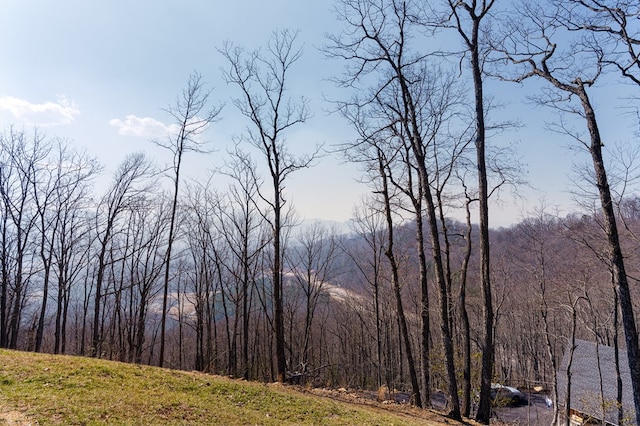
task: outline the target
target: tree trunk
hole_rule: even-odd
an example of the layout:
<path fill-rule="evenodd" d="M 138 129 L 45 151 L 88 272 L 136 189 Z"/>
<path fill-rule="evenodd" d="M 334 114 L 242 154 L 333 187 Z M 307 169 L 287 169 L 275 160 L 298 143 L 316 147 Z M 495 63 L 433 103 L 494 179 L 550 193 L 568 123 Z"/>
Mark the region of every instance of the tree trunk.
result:
<path fill-rule="evenodd" d="M 425 252 L 422 213 L 422 209 L 420 208 L 416 218 L 418 249 L 421 290 L 421 317 L 422 321 L 421 328 L 422 386 L 423 408 L 431 408 L 430 357 L 430 310 L 428 280 L 427 275 L 428 271 Z"/>
<path fill-rule="evenodd" d="M 284 321 L 282 286 L 281 259 L 281 194 L 278 179 L 274 177 L 274 214 L 273 237 L 273 267 L 272 274 L 274 309 L 274 317 L 276 353 L 277 381 L 283 383 L 286 379 L 286 359 L 285 344 Z"/>
<path fill-rule="evenodd" d="M 585 89 L 583 85 L 579 85 L 579 96 L 583 107 L 591 139 L 589 150 L 591 155 L 595 173 L 596 182 L 599 193 L 604 221 L 604 227 L 607 237 L 614 283 L 618 291 L 622 315 L 622 319 L 633 391 L 636 416 L 636 423 L 640 425 L 640 350 L 637 329 L 634 316 L 632 296 L 630 292 L 617 226 L 616 218 L 602 153 L 602 143 L 595 114 Z"/>
<path fill-rule="evenodd" d="M 392 284 L 396 302 L 396 306 L 401 336 L 404 342 L 408 363 L 410 377 L 413 393 L 412 398 L 418 407 L 422 407 L 422 398 L 413 356 L 413 352 L 406 319 L 404 312 L 400 288 L 398 267 L 393 249 L 394 240 L 392 215 L 388 185 L 388 178 L 385 170 L 386 166 L 383 162 L 383 157 L 380 150 L 378 154 L 379 167 L 379 171 L 382 182 L 383 188 L 382 194 L 384 198 L 385 209 L 385 213 L 387 224 L 387 247 L 385 252 L 390 264 L 392 275 Z"/>
<path fill-rule="evenodd" d="M 447 284 L 443 265 L 437 215 L 433 199 L 425 161 L 424 151 L 417 130 L 417 123 L 413 122 L 412 126 L 415 130 L 412 145 L 424 197 L 431 238 L 432 256 L 434 263 L 439 294 L 443 346 L 445 353 L 445 361 L 447 373 L 448 394 L 451 400 L 452 407 L 449 416 L 454 419 L 461 419 L 460 409 L 455 368 L 454 352 L 451 332 Z M 409 94 L 407 88 L 405 93 Z"/>
<path fill-rule="evenodd" d="M 96 279 L 96 285 L 94 299 L 93 333 L 92 334 L 92 345 L 90 349 L 90 356 L 95 357 L 100 357 L 101 348 L 101 342 L 102 338 L 100 328 L 100 322 L 101 314 L 100 305 L 102 297 L 102 287 L 105 271 L 105 260 L 107 244 L 111 228 L 108 224 L 104 239 L 101 243 L 101 250 L 98 259 L 98 269 Z"/>
<path fill-rule="evenodd" d="M 462 359 L 463 365 L 462 388 L 462 402 L 461 411 L 463 416 L 467 417 L 470 415 L 471 403 L 471 349 L 470 324 L 466 302 L 466 293 L 468 266 L 472 251 L 472 244 L 471 237 L 472 229 L 470 205 L 469 199 L 466 204 L 466 227 L 465 239 L 466 245 L 460 280 L 460 288 L 458 297 L 462 330 Z"/>
<path fill-rule="evenodd" d="M 177 164 L 175 169 L 174 184 L 174 189 L 170 222 L 165 268 L 163 286 L 163 299 L 161 319 L 161 327 L 160 344 L 158 365 L 163 368 L 164 364 L 166 331 L 169 285 L 171 255 L 174 235 L 176 214 L 178 198 L 180 167 L 182 156 L 182 150 L 180 149 L 177 158 Z"/>
<path fill-rule="evenodd" d="M 474 87 L 476 123 L 476 158 L 478 175 L 480 248 L 481 277 L 483 301 L 484 333 L 484 341 L 482 349 L 482 362 L 480 400 L 476 419 L 482 423 L 489 424 L 491 411 L 490 389 L 493 372 L 494 343 L 493 339 L 494 317 L 493 309 L 490 270 L 490 244 L 489 237 L 488 192 L 487 173 L 485 155 L 485 132 L 483 86 L 478 48 L 478 31 L 479 21 L 474 21 L 474 47 L 471 52 L 471 59 Z"/>

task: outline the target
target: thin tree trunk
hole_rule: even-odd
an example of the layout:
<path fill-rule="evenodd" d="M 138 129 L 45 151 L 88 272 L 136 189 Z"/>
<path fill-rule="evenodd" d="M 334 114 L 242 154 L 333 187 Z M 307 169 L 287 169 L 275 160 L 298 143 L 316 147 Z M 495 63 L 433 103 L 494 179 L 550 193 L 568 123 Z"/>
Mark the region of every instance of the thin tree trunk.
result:
<path fill-rule="evenodd" d="M 101 307 L 102 293 L 102 287 L 105 271 L 105 260 L 107 245 L 111 229 L 111 225 L 107 225 L 107 228 L 104 239 L 101 243 L 101 249 L 98 258 L 98 269 L 96 279 L 96 285 L 94 297 L 94 311 L 93 322 L 92 345 L 90 349 L 90 356 L 95 357 L 100 357 L 102 336 L 100 330 Z"/>
<path fill-rule="evenodd" d="M 617 293 L 614 287 L 614 315 L 613 322 L 614 334 L 613 339 L 614 355 L 616 375 L 616 402 L 618 406 L 618 425 L 622 425 L 624 420 L 624 415 L 625 415 L 622 403 L 623 393 L 623 385 L 620 367 L 620 357 L 618 340 L 619 314 L 619 301 Z"/>
<path fill-rule="evenodd" d="M 471 403 L 471 350 L 470 323 L 467 309 L 466 298 L 466 293 L 468 266 L 472 251 L 472 244 L 471 237 L 472 229 L 470 205 L 469 199 L 466 205 L 466 229 L 465 238 L 466 244 L 464 258 L 461 272 L 459 296 L 458 295 L 462 333 L 462 358 L 463 365 L 462 388 L 462 399 L 461 412 L 462 416 L 467 417 L 470 415 Z"/>
<path fill-rule="evenodd" d="M 159 358 L 158 365 L 163 368 L 164 365 L 165 351 L 166 329 L 168 301 L 170 270 L 171 256 L 174 236 L 176 212 L 177 208 L 179 184 L 179 176 L 182 150 L 177 156 L 177 162 L 174 179 L 174 189 L 170 222 L 165 268 L 163 286 L 163 299 L 161 321 L 160 346 L 159 351 Z"/>
<path fill-rule="evenodd" d="M 46 316 L 47 305 L 49 289 L 50 271 L 50 267 L 51 263 L 50 259 L 45 262 L 45 268 L 43 281 L 43 285 L 42 302 L 36 331 L 35 352 L 40 352 L 41 350 L 44 333 L 45 320 Z"/>
<path fill-rule="evenodd" d="M 382 181 L 383 189 L 382 193 L 384 198 L 385 209 L 385 213 L 387 224 L 387 246 L 385 253 L 389 261 L 391 267 L 393 291 L 395 296 L 398 319 L 401 336 L 404 341 L 413 393 L 412 398 L 418 407 L 422 407 L 422 398 L 417 373 L 415 366 L 408 327 L 404 312 L 400 288 L 398 267 L 393 249 L 394 239 L 393 230 L 394 226 L 392 216 L 389 191 L 388 186 L 388 178 L 385 170 L 386 166 L 383 162 L 383 156 L 379 150 L 378 155 L 380 177 Z"/>
<path fill-rule="evenodd" d="M 274 305 L 274 318 L 276 346 L 277 380 L 282 383 L 286 380 L 286 359 L 285 344 L 284 321 L 282 289 L 281 256 L 281 196 L 281 192 L 278 180 L 279 173 L 273 178 L 274 186 L 274 204 L 273 255 L 273 268 L 272 273 Z"/>
<path fill-rule="evenodd" d="M 566 372 L 566 382 L 567 386 L 565 396 L 565 402 L 564 400 L 565 410 L 564 415 L 565 425 L 570 425 L 571 413 L 571 379 L 572 375 L 571 370 L 575 348 L 576 347 L 575 342 L 577 311 L 577 300 L 572 307 L 572 320 L 571 337 L 569 343 L 569 351 L 567 367 Z"/>

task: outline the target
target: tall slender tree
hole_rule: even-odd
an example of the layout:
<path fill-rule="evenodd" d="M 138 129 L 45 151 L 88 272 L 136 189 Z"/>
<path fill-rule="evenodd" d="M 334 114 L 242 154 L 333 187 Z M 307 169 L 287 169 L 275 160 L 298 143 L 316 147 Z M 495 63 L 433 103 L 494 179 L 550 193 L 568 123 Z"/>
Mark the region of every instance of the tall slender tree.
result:
<path fill-rule="evenodd" d="M 268 43 L 265 51 L 258 50 L 249 52 L 228 42 L 220 50 L 229 65 L 224 74 L 228 83 L 237 86 L 241 93 L 241 97 L 234 99 L 234 104 L 251 123 L 242 139 L 259 151 L 267 166 L 271 193 L 270 197 L 262 187 L 258 192 L 258 196 L 268 207 L 268 211 L 263 211 L 263 216 L 271 226 L 272 240 L 272 256 L 271 275 L 273 292 L 274 326 L 277 378 L 280 383 L 285 381 L 287 371 L 283 306 L 282 263 L 284 243 L 283 239 L 286 215 L 285 182 L 292 172 L 305 168 L 310 167 L 318 153 L 318 149 L 312 154 L 294 157 L 284 137 L 288 130 L 307 121 L 310 115 L 308 101 L 303 97 L 296 99 L 289 97 L 287 92 L 290 75 L 292 68 L 302 55 L 302 50 L 297 47 L 297 32 L 286 29 L 274 32 Z"/>
<path fill-rule="evenodd" d="M 387 239 L 385 249 L 385 255 L 390 263 L 392 286 L 395 299 L 398 321 L 402 340 L 405 347 L 412 386 L 413 396 L 415 403 L 418 407 L 422 407 L 423 403 L 414 360 L 412 346 L 402 299 L 400 285 L 399 268 L 394 247 L 394 227 L 392 203 L 392 195 L 389 182 L 390 177 L 388 160 L 381 149 L 377 147 L 378 161 L 378 171 L 380 175 L 381 187 L 379 192 L 382 197 L 382 201 L 384 208 L 384 215 L 387 226 Z"/>
<path fill-rule="evenodd" d="M 180 177 L 183 155 L 188 152 L 206 152 L 203 140 L 199 138 L 206 129 L 217 117 L 221 111 L 221 107 L 209 107 L 210 91 L 206 89 L 202 76 L 196 72 L 189 76 L 186 87 L 173 105 L 166 110 L 174 119 L 178 130 L 176 134 L 167 135 L 167 140 L 154 140 L 154 143 L 170 151 L 172 155 L 171 175 L 173 196 L 172 200 L 164 279 L 163 300 L 159 357 L 159 367 L 164 365 L 166 322 L 170 275 L 170 268 L 175 228 L 175 222 L 178 203 Z"/>
<path fill-rule="evenodd" d="M 340 108 L 350 121 L 361 129 L 369 125 L 364 131 L 366 142 L 373 137 L 382 139 L 381 134 L 391 131 L 389 136 L 405 138 L 412 155 L 412 163 L 417 172 L 430 236 L 431 252 L 440 300 L 441 327 L 447 374 L 448 394 L 451 400 L 450 417 L 460 419 L 460 410 L 454 359 L 447 285 L 433 185 L 433 165 L 429 163 L 428 143 L 432 142 L 427 138 L 421 114 L 419 83 L 426 78 L 423 72 L 430 53 L 415 52 L 411 43 L 415 28 L 418 5 L 414 1 L 343 0 L 339 12 L 340 18 L 350 26 L 342 35 L 331 36 L 327 52 L 330 56 L 347 60 L 347 75 L 338 82 L 344 86 L 360 89 L 356 99 L 341 103 Z M 364 91 L 357 87 L 372 74 L 380 79 L 373 86 Z"/>
<path fill-rule="evenodd" d="M 573 131 L 562 121 L 555 128 L 579 143 L 590 156 L 593 169 L 593 177 L 599 200 L 603 221 L 602 227 L 608 243 L 608 261 L 614 284 L 618 292 L 627 347 L 627 352 L 636 409 L 636 422 L 640 425 L 640 349 L 632 299 L 612 195 L 603 152 L 603 141 L 595 109 L 591 99 L 590 89 L 603 75 L 607 55 L 604 47 L 593 40 L 572 43 L 568 40 L 559 41 L 557 35 L 560 30 L 573 30 L 575 23 L 568 25 L 572 18 L 562 3 L 539 2 L 522 7 L 518 25 L 508 26 L 516 31 L 504 36 L 500 51 L 517 69 L 509 78 L 517 82 L 535 77 L 544 80 L 552 89 L 535 98 L 539 103 L 573 115 L 583 120 L 588 136 L 583 138 L 580 132 Z"/>
<path fill-rule="evenodd" d="M 484 65 L 483 61 L 484 55 L 481 38 L 483 27 L 490 17 L 489 13 L 494 6 L 496 0 L 481 0 L 461 1 L 447 0 L 450 9 L 454 27 L 462 39 L 468 53 L 470 69 L 472 75 L 475 107 L 475 141 L 478 190 L 481 272 L 481 280 L 483 299 L 484 338 L 482 348 L 482 370 L 481 375 L 480 398 L 476 418 L 480 423 L 488 424 L 491 416 L 491 400 L 490 389 L 493 372 L 494 352 L 494 338 L 493 334 L 494 322 L 491 281 L 489 227 L 489 197 L 488 176 L 486 160 L 486 132 L 485 113 L 486 103 L 484 91 L 483 72 Z"/>

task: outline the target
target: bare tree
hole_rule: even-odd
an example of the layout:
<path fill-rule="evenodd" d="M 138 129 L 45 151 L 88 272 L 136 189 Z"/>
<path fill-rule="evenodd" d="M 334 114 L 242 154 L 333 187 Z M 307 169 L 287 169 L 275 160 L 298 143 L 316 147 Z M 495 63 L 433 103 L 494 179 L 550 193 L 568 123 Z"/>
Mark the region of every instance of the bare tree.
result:
<path fill-rule="evenodd" d="M 304 296 L 304 324 L 302 336 L 302 346 L 297 358 L 298 372 L 304 380 L 309 371 L 309 365 L 312 360 L 310 356 L 310 350 L 312 339 L 312 329 L 320 297 L 324 294 L 325 287 L 334 277 L 334 264 L 336 252 L 336 236 L 319 223 L 315 223 L 308 228 L 301 230 L 287 259 L 291 271 Z"/>
<path fill-rule="evenodd" d="M 34 196 L 34 202 L 38 217 L 37 228 L 39 232 L 38 241 L 38 248 L 40 259 L 42 263 L 42 299 L 35 337 L 34 352 L 41 351 L 48 300 L 53 256 L 54 237 L 59 223 L 59 216 L 52 206 L 55 196 L 57 186 L 61 184 L 60 175 L 64 167 L 63 162 L 59 160 L 56 173 L 53 164 L 50 168 L 46 167 L 32 179 L 31 183 Z M 53 145 L 46 154 L 48 158 L 52 151 Z"/>
<path fill-rule="evenodd" d="M 449 6 L 454 27 L 462 38 L 469 56 L 470 65 L 474 90 L 476 131 L 475 132 L 476 162 L 477 167 L 479 214 L 481 270 L 481 280 L 483 296 L 484 337 L 482 355 L 482 364 L 480 398 L 476 419 L 482 423 L 488 424 L 490 420 L 491 410 L 490 388 L 493 371 L 493 353 L 494 349 L 493 326 L 493 315 L 490 261 L 489 224 L 489 195 L 486 156 L 486 146 L 485 99 L 483 78 L 484 56 L 481 37 L 482 26 L 490 17 L 489 13 L 495 4 L 495 0 L 469 1 L 461 1 L 447 0 Z"/>
<path fill-rule="evenodd" d="M 215 227 L 217 205 L 219 204 L 218 194 L 214 193 L 209 186 L 210 182 L 208 179 L 205 184 L 188 186 L 186 199 L 185 230 L 187 245 L 187 251 L 192 270 L 188 279 L 188 286 L 185 291 L 191 294 L 190 298 L 185 296 L 193 306 L 195 313 L 195 322 L 194 326 L 195 338 L 195 369 L 199 371 L 216 372 L 217 356 L 217 328 L 215 324 L 215 317 L 217 313 L 215 307 L 219 299 L 217 295 L 222 284 L 216 277 L 218 265 L 213 245 L 218 243 L 218 238 Z"/>
<path fill-rule="evenodd" d="M 595 109 L 592 104 L 589 89 L 602 76 L 604 52 L 596 44 L 590 47 L 577 48 L 567 42 L 559 44 L 556 39 L 558 32 L 566 29 L 563 7 L 546 3 L 529 4 L 522 8 L 522 17 L 518 21 L 518 26 L 511 26 L 516 32 L 506 36 L 501 50 L 505 57 L 518 67 L 515 75 L 509 76 L 512 80 L 521 81 L 535 76 L 547 82 L 553 90 L 548 90 L 537 98 L 539 102 L 583 119 L 588 131 L 588 138 L 583 138 L 579 132 L 571 130 L 566 122 L 561 121 L 556 128 L 573 139 L 589 153 L 593 167 L 594 183 L 598 193 L 603 219 L 603 229 L 608 241 L 608 255 L 613 278 L 619 294 L 624 328 L 636 410 L 636 420 L 640 425 L 640 350 L 631 294 L 629 286 L 611 191 L 603 154 L 603 144 Z"/>
<path fill-rule="evenodd" d="M 288 80 L 293 65 L 300 59 L 302 52 L 296 45 L 297 33 L 289 30 L 282 30 L 274 33 L 268 42 L 266 52 L 260 51 L 248 52 L 227 42 L 220 51 L 230 65 L 224 74 L 227 82 L 238 87 L 241 92 L 241 97 L 234 99 L 234 103 L 241 113 L 248 118 L 251 124 L 247 129 L 243 139 L 261 153 L 268 169 L 272 193 L 269 197 L 263 190 L 259 190 L 259 197 L 267 204 L 269 211 L 262 214 L 271 226 L 273 254 L 272 276 L 277 373 L 277 381 L 284 382 L 287 373 L 284 327 L 282 284 L 282 261 L 285 196 L 285 183 L 290 174 L 300 169 L 310 167 L 318 152 L 296 158 L 291 152 L 285 139 L 285 133 L 291 128 L 306 121 L 309 117 L 308 101 L 303 97 L 296 100 L 287 96 Z"/>
<path fill-rule="evenodd" d="M 373 292 L 373 309 L 375 318 L 376 340 L 376 355 L 375 360 L 377 377 L 376 384 L 379 388 L 383 383 L 382 367 L 383 363 L 383 346 L 381 324 L 381 303 L 380 298 L 382 273 L 383 237 L 384 220 L 378 209 L 372 206 L 372 202 L 363 201 L 361 205 L 354 210 L 354 218 L 350 223 L 351 230 L 362 240 L 362 244 L 354 247 L 343 242 L 340 246 L 342 252 L 348 256 Z"/>
<path fill-rule="evenodd" d="M 32 236 L 37 230 L 38 212 L 35 203 L 36 195 L 33 190 L 33 183 L 37 181 L 51 149 L 49 142 L 37 131 L 31 136 L 25 132 L 12 129 L 0 135 L 0 150 L 2 165 L 0 172 L 0 194 L 4 218 L 3 222 L 2 283 L 2 298 L 0 303 L 2 323 L 2 341 L 8 348 L 17 349 L 23 310 L 30 277 L 35 273 L 36 261 L 31 261 L 36 249 L 32 245 Z"/>
<path fill-rule="evenodd" d="M 59 188 L 60 193 L 56 196 L 65 202 L 60 204 L 60 222 L 55 240 L 54 257 L 54 272 L 57 282 L 56 311 L 54 337 L 54 353 L 66 353 L 68 317 L 73 287 L 87 270 L 91 245 L 92 219 L 86 205 L 90 188 L 91 170 L 91 165 L 87 165 L 86 168 L 78 167 L 76 185 L 66 186 Z"/>
<path fill-rule="evenodd" d="M 394 248 L 394 226 L 392 204 L 392 193 L 389 187 L 390 173 L 388 160 L 381 149 L 377 148 L 378 162 L 381 185 L 380 193 L 384 207 L 384 214 L 387 225 L 387 240 L 385 250 L 385 255 L 389 262 L 391 270 L 393 292 L 395 297 L 398 320 L 401 334 L 404 342 L 410 373 L 410 379 L 412 384 L 413 396 L 415 403 L 418 407 L 422 407 L 422 399 L 416 371 L 406 317 L 403 306 L 400 287 L 399 268 Z"/>
<path fill-rule="evenodd" d="M 461 411 L 463 416 L 469 416 L 471 409 L 471 390 L 472 386 L 471 373 L 471 347 L 470 324 L 467 302 L 467 285 L 470 259 L 472 254 L 472 233 L 471 204 L 476 200 L 468 192 L 467 188 L 464 184 L 464 179 L 461 179 L 464 187 L 465 197 L 466 228 L 464 233 L 465 247 L 460 273 L 460 286 L 458 294 L 458 306 L 462 331 L 462 364 L 463 362 L 461 387 L 462 394 Z"/>
<path fill-rule="evenodd" d="M 640 6 L 633 0 L 576 0 L 560 1 L 556 0 L 553 4 L 562 11 L 556 17 L 567 30 L 584 34 L 579 44 L 590 50 L 599 50 L 602 54 L 601 60 L 603 65 L 612 67 L 621 74 L 623 78 L 630 80 L 633 84 L 640 85 L 640 27 L 637 22 L 640 15 Z"/>
<path fill-rule="evenodd" d="M 524 266 L 536 279 L 539 290 L 538 296 L 539 300 L 539 314 L 542 321 L 545 347 L 552 374 L 551 391 L 552 400 L 557 402 L 554 406 L 554 420 L 553 425 L 557 423 L 559 413 L 558 408 L 558 367 L 557 356 L 553 342 L 554 338 L 551 329 L 551 310 L 550 305 L 552 300 L 549 294 L 550 280 L 552 270 L 549 264 L 551 263 L 547 257 L 550 250 L 554 253 L 559 252 L 553 249 L 552 242 L 554 226 L 557 222 L 543 209 L 539 209 L 535 216 L 520 223 L 517 229 L 524 236 L 526 246 L 533 257 L 532 264 Z"/>
<path fill-rule="evenodd" d="M 39 247 L 39 253 L 42 264 L 42 302 L 35 337 L 35 351 L 40 353 L 42 346 L 52 270 L 56 258 L 55 251 L 58 247 L 58 238 L 63 235 L 60 231 L 61 227 L 65 225 L 64 218 L 69 208 L 79 209 L 78 199 L 84 199 L 87 194 L 87 186 L 89 182 L 99 170 L 96 160 L 79 153 L 71 151 L 63 141 L 57 141 L 51 148 L 51 155 L 39 177 L 32 182 L 35 205 L 38 213 Z"/>
<path fill-rule="evenodd" d="M 352 161 L 363 162 L 371 179 L 371 183 L 379 197 L 380 209 L 386 225 L 386 244 L 381 242 L 384 254 L 389 262 L 391 277 L 391 284 L 395 303 L 399 334 L 400 365 L 402 370 L 402 345 L 404 345 L 407 358 L 413 394 L 412 399 L 416 405 L 421 407 L 423 403 L 410 337 L 402 300 L 399 275 L 400 268 L 396 253 L 394 231 L 395 224 L 394 215 L 398 214 L 398 195 L 405 191 L 413 195 L 412 190 L 397 190 L 401 185 L 397 182 L 401 180 L 393 177 L 393 168 L 406 147 L 397 141 L 398 137 L 392 132 L 386 132 L 388 123 L 384 107 L 378 109 L 374 107 L 374 111 L 369 111 L 356 100 L 351 104 L 342 104 L 342 113 L 354 126 L 361 137 L 351 145 L 347 144 L 343 148 Z M 378 111 L 384 118 L 381 125 L 375 123 Z M 428 374 L 429 369 L 425 369 L 422 374 Z M 422 378 L 425 383 L 429 383 L 428 378 Z M 426 275 L 426 266 L 422 270 Z M 376 293 L 376 301 L 380 295 Z M 422 208 L 417 214 L 422 214 Z"/>
<path fill-rule="evenodd" d="M 237 320 L 234 328 L 232 345 L 233 363 L 233 375 L 241 370 L 241 376 L 246 379 L 250 378 L 249 350 L 250 328 L 250 309 L 252 289 L 258 277 L 258 261 L 260 254 L 268 243 L 268 238 L 264 233 L 264 222 L 259 214 L 257 202 L 260 182 L 256 180 L 256 165 L 247 153 L 237 146 L 221 172 L 232 179 L 227 192 L 220 202 L 216 204 L 215 213 L 216 217 L 215 226 L 220 236 L 225 242 L 230 254 L 230 261 L 224 266 L 233 278 L 236 306 L 235 310 L 236 318 L 242 322 L 241 331 Z M 241 352 L 242 362 L 241 367 L 237 369 L 237 339 L 241 335 Z"/>
<path fill-rule="evenodd" d="M 206 89 L 201 74 L 193 73 L 189 77 L 186 87 L 176 101 L 175 105 L 171 106 L 166 110 L 176 121 L 178 128 L 177 134 L 167 136 L 167 141 L 155 140 L 154 143 L 170 151 L 173 156 L 173 162 L 171 167 L 173 186 L 173 200 L 171 210 L 164 279 L 163 306 L 161 324 L 161 330 L 159 356 L 159 366 L 163 366 L 164 362 L 167 304 L 169 286 L 170 266 L 175 228 L 175 222 L 179 191 L 179 184 L 183 155 L 188 152 L 206 152 L 201 139 L 199 139 L 208 126 L 215 120 L 221 111 L 221 107 L 208 107 L 210 91 Z"/>
<path fill-rule="evenodd" d="M 94 301 L 92 344 L 90 351 L 91 356 L 100 357 L 103 338 L 101 326 L 101 309 L 103 298 L 103 286 L 108 266 L 112 263 L 108 256 L 110 246 L 115 235 L 118 231 L 118 221 L 125 210 L 137 202 L 139 198 L 145 195 L 150 188 L 150 184 L 143 180 L 150 176 L 151 168 L 143 154 L 131 154 L 123 161 L 117 170 L 111 185 L 99 204 L 96 215 L 98 251 L 97 258 L 97 268 L 95 276 Z"/>
<path fill-rule="evenodd" d="M 160 291 L 159 281 L 164 265 L 166 248 L 164 238 L 169 223 L 170 203 L 164 196 L 157 204 L 154 198 L 145 199 L 141 198 L 135 207 L 128 211 L 128 217 L 127 244 L 122 248 L 129 252 L 123 255 L 121 270 L 127 284 L 120 289 L 123 307 L 124 324 L 117 323 L 112 326 L 126 327 L 126 348 L 121 349 L 123 357 L 126 353 L 128 362 L 142 363 L 148 331 L 150 327 L 149 313 L 153 301 Z"/>
<path fill-rule="evenodd" d="M 421 115 L 421 96 L 429 97 L 420 91 L 420 84 L 425 78 L 425 64 L 429 55 L 413 51 L 410 42 L 413 32 L 418 8 L 416 3 L 411 1 L 343 0 L 338 14 L 341 20 L 348 24 L 349 29 L 339 36 L 331 36 L 327 52 L 331 56 L 348 61 L 346 76 L 337 82 L 341 85 L 359 90 L 359 94 L 354 101 L 345 102 L 340 105 L 341 111 L 353 123 L 361 128 L 365 127 L 367 118 L 375 123 L 364 131 L 367 137 L 362 140 L 368 141 L 372 138 L 385 139 L 380 134 L 391 131 L 391 137 L 404 136 L 411 149 L 413 167 L 417 170 L 431 242 L 431 251 L 440 298 L 440 305 L 442 337 L 447 369 L 448 393 L 451 400 L 450 417 L 460 419 L 460 411 L 451 332 L 450 308 L 437 213 L 433 191 L 433 170 L 427 146 L 431 141 L 424 137 L 429 133 Z M 366 92 L 357 86 L 371 75 L 379 76 L 379 81 Z M 372 113 L 367 116 L 366 108 Z"/>

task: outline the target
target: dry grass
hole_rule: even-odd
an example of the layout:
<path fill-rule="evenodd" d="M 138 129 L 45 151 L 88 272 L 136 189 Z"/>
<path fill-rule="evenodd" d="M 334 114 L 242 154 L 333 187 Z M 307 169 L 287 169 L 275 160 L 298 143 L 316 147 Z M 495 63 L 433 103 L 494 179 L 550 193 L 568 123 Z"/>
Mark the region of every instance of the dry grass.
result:
<path fill-rule="evenodd" d="M 0 410 L 11 415 L 0 416 L 0 424 L 81 425 L 119 424 L 124 425 L 347 425 L 422 425 L 456 423 L 428 411 L 416 410 L 394 411 L 316 396 L 285 386 L 246 382 L 222 377 L 106 361 L 80 357 L 60 356 L 0 350 Z"/>

